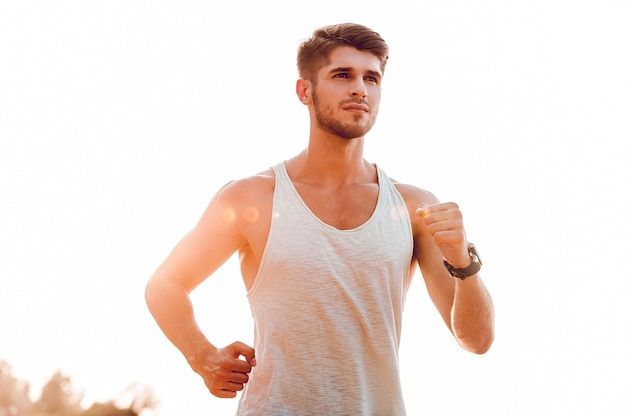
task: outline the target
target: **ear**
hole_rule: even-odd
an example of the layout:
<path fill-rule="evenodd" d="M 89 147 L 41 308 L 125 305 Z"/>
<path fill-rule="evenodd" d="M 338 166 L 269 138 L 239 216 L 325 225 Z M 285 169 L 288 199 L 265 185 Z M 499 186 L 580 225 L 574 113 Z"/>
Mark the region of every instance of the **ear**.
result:
<path fill-rule="evenodd" d="M 307 80 L 302 79 L 298 79 L 296 86 L 296 92 L 300 101 L 307 106 L 311 101 L 311 82 Z"/>

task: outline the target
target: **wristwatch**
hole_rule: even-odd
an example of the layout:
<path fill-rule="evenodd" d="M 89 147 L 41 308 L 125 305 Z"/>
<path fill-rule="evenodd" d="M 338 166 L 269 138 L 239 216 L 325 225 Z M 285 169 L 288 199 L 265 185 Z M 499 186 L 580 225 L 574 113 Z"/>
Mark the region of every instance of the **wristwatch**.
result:
<path fill-rule="evenodd" d="M 443 262 L 446 268 L 451 276 L 462 280 L 479 272 L 481 268 L 482 264 L 481 259 L 475 247 L 472 243 L 468 243 L 468 253 L 472 259 L 472 263 L 468 267 L 464 268 L 455 268 L 449 263 L 444 259 Z"/>

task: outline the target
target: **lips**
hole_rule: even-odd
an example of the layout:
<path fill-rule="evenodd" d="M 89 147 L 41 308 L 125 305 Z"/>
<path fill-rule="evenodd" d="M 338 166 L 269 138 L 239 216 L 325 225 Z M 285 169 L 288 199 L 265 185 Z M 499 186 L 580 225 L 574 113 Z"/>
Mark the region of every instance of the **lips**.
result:
<path fill-rule="evenodd" d="M 345 110 L 353 110 L 365 112 L 369 112 L 369 108 L 367 105 L 363 104 L 354 103 L 350 103 L 343 106 L 344 111 Z"/>

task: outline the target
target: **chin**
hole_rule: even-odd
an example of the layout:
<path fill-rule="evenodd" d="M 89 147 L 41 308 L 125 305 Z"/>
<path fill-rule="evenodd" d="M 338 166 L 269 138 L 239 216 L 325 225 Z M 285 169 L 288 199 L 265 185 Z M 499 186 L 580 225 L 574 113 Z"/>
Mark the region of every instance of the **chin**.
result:
<path fill-rule="evenodd" d="M 366 126 L 357 126 L 353 125 L 349 126 L 343 125 L 337 126 L 327 126 L 331 128 L 327 130 L 337 136 L 346 140 L 350 140 L 360 138 L 366 135 L 371 129 L 372 125 Z"/>

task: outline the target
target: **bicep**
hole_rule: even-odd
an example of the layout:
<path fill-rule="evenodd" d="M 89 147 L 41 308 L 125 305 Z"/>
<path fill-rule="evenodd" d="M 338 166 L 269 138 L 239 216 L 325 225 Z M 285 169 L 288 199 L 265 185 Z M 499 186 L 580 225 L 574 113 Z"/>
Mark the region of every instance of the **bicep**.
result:
<path fill-rule="evenodd" d="M 437 310 L 448 327 L 451 328 L 451 312 L 454 299 L 455 287 L 455 283 L 443 265 L 443 257 L 433 240 L 430 236 L 421 234 L 415 238 L 415 255 L 430 298 Z"/>
<path fill-rule="evenodd" d="M 440 203 L 435 195 L 423 189 L 403 184 L 395 184 L 403 196 L 412 222 L 414 241 L 413 261 L 417 263 L 424 281 L 429 296 L 447 326 L 451 329 L 451 314 L 455 292 L 455 282 L 450 276 L 443 263 L 443 256 L 432 238 L 425 228 L 417 213 L 418 208 L 423 204 L 430 205 Z"/>
<path fill-rule="evenodd" d="M 431 300 L 447 326 L 451 329 L 451 311 L 454 299 L 455 284 L 443 264 L 443 256 L 433 239 L 423 226 L 416 212 L 419 207 L 423 204 L 431 205 L 439 202 L 436 196 L 427 191 L 411 187 L 406 187 L 403 192 L 412 220 L 414 239 L 414 259 L 417 263 L 428 293 Z"/>
<path fill-rule="evenodd" d="M 235 208 L 223 189 L 213 199 L 195 226 L 182 238 L 159 268 L 155 274 L 161 274 L 177 280 L 189 293 L 216 270 L 240 248 L 244 245 L 244 239 L 241 232 L 241 227 L 233 213 Z"/>

